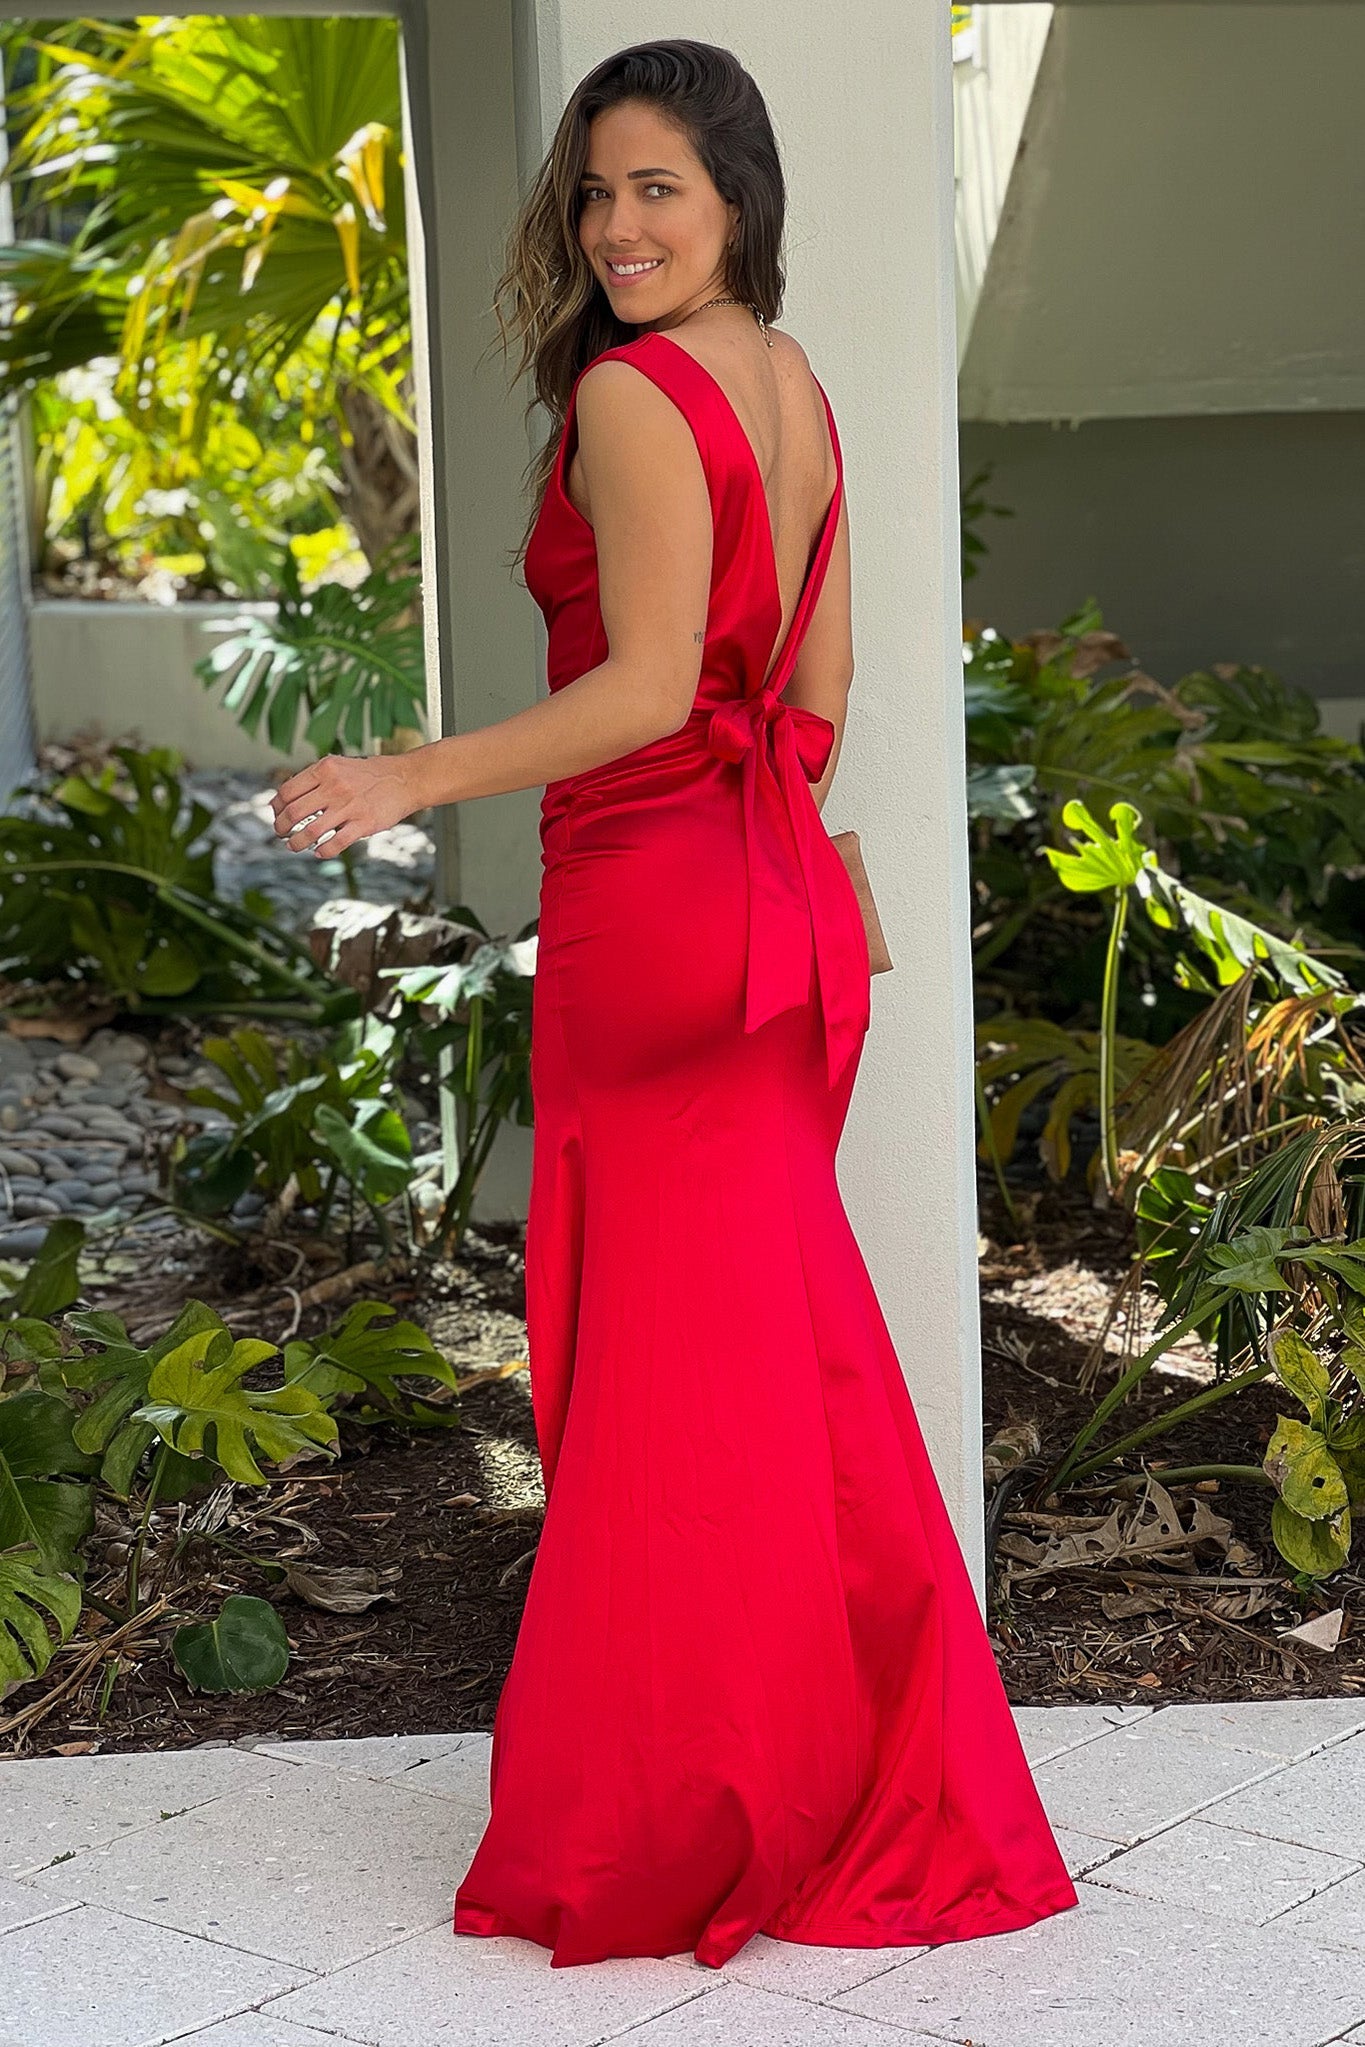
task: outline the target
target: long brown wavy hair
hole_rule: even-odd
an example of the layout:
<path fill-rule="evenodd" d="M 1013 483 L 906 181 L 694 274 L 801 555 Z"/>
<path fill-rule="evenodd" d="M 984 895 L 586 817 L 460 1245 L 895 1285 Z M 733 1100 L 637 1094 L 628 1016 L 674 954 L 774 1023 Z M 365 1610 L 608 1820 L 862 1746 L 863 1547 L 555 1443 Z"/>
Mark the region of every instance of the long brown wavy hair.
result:
<path fill-rule="evenodd" d="M 531 367 L 533 387 L 525 412 L 540 404 L 550 413 L 552 431 L 522 477 L 532 505 L 513 566 L 522 560 L 553 468 L 575 377 L 597 354 L 635 338 L 640 329 L 617 319 L 579 244 L 578 225 L 591 122 L 600 112 L 626 101 L 648 101 L 683 132 L 724 201 L 741 206 L 735 244 L 727 253 L 724 292 L 758 308 L 769 322 L 779 317 L 785 284 L 782 244 L 786 204 L 785 183 L 768 110 L 752 77 L 729 50 L 692 39 L 668 39 L 628 46 L 602 61 L 577 84 L 560 119 L 551 146 L 513 222 L 493 303 L 505 358 L 511 342 L 521 343 L 514 383 Z"/>

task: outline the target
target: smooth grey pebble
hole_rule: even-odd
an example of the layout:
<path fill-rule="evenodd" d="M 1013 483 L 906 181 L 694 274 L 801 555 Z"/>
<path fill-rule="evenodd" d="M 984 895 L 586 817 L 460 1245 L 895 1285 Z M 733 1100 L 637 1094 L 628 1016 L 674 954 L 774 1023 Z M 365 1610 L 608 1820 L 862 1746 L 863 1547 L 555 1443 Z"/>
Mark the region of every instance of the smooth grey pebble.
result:
<path fill-rule="evenodd" d="M 86 1126 L 74 1116 L 55 1110 L 46 1110 L 35 1118 L 33 1127 L 57 1136 L 79 1138 L 84 1134 Z"/>
<path fill-rule="evenodd" d="M 102 1072 L 96 1060 L 76 1052 L 62 1052 L 52 1062 L 53 1067 L 64 1079 L 72 1080 L 98 1081 Z"/>
<path fill-rule="evenodd" d="M 36 1225 L 12 1230 L 0 1236 L 0 1263 L 9 1258 L 26 1258 L 34 1255 L 41 1250 L 47 1234 L 46 1225 Z"/>

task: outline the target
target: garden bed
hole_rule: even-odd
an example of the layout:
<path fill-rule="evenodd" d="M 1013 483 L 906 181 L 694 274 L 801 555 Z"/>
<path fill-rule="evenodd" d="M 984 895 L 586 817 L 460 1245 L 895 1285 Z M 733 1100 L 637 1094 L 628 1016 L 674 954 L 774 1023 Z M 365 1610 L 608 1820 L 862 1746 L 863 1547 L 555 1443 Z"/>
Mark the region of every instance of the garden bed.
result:
<path fill-rule="evenodd" d="M 223 1487 L 215 1540 L 182 1547 L 174 1591 L 177 1614 L 214 1612 L 227 1592 L 251 1592 L 276 1604 L 291 1640 L 291 1667 L 282 1684 L 261 1693 L 220 1696 L 192 1692 L 173 1663 L 155 1617 L 124 1643 L 126 1656 L 103 1714 L 96 1706 L 105 1665 L 96 1666 L 16 1741 L 19 1754 L 107 1752 L 272 1738 L 333 1737 L 488 1729 L 510 1660 L 543 1510 L 524 1350 L 521 1229 L 513 1225 L 473 1232 L 459 1260 L 427 1263 L 398 1258 L 385 1273 L 345 1269 L 340 1247 L 315 1246 L 306 1271 L 273 1248 L 265 1266 L 220 1245 L 180 1240 L 172 1293 L 163 1269 L 168 1240 L 148 1238 L 143 1270 L 124 1247 L 104 1281 L 87 1285 L 87 1303 L 119 1313 L 144 1340 L 189 1296 L 215 1304 L 235 1328 L 276 1341 L 322 1328 L 356 1298 L 380 1296 L 425 1327 L 459 1371 L 461 1426 L 420 1432 L 342 1422 L 339 1461 L 299 1464 L 261 1488 Z M 1269 1490 L 1208 1481 L 1202 1491 L 1235 1526 L 1242 1576 L 1223 1571 L 1223 1603 L 1247 1600 L 1245 1572 L 1278 1580 L 1263 1607 L 1238 1621 L 1216 1611 L 1220 1589 L 1181 1583 L 1220 1572 L 1219 1562 L 1185 1557 L 1172 1568 L 1059 1572 L 992 1603 L 991 1630 L 1007 1692 L 1015 1703 L 1164 1702 L 1348 1694 L 1365 1686 L 1364 1579 L 1347 1569 L 1314 1594 L 1296 1592 L 1268 1536 Z M 1098 1311 L 1124 1266 L 1128 1225 L 1122 1214 L 1093 1211 L 1079 1188 L 1047 1189 L 1021 1240 L 1001 1231 L 990 1186 L 982 1188 L 982 1316 L 987 1434 L 1011 1418 L 1035 1419 L 1046 1451 L 1056 1453 L 1093 1410 L 1095 1396 L 1075 1388 Z M 1149 1463 L 1258 1462 L 1274 1424 L 1276 1393 L 1264 1384 L 1206 1413 L 1153 1447 Z M 305 1602 L 282 1578 L 284 1568 L 368 1571 L 376 1597 L 357 1612 L 327 1612 Z M 12 1716 L 80 1662 L 111 1625 L 88 1607 L 78 1635 L 41 1680 L 10 1693 L 0 1717 Z M 1152 1372 L 1122 1415 L 1126 1428 L 1189 1396 L 1188 1377 Z M 1279 1641 L 1283 1632 L 1331 1606 L 1345 1612 L 1337 1649 L 1326 1654 Z M 1065 1506 L 1109 1511 L 1111 1486 L 1086 1499 L 1069 1493 Z M 178 1511 L 156 1517 L 163 1555 L 174 1541 Z M 155 1549 L 145 1579 L 153 1602 L 159 1587 Z"/>

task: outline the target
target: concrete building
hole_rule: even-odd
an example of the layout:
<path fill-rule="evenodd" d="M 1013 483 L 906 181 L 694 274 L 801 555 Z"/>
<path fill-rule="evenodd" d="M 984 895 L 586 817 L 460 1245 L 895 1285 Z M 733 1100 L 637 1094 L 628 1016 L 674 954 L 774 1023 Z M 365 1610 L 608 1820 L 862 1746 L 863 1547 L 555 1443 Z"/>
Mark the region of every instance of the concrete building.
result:
<path fill-rule="evenodd" d="M 1101 0 L 1053 7 L 1026 3 L 972 8 L 971 39 L 954 66 L 957 142 L 957 289 L 962 475 L 993 464 L 986 495 L 1015 514 L 981 525 L 990 551 L 967 590 L 967 611 L 1015 633 L 1056 625 L 1090 595 L 1149 672 L 1165 683 L 1218 662 L 1262 664 L 1318 696 L 1325 730 L 1356 739 L 1365 709 L 1365 286 L 1356 256 L 1365 209 L 1365 155 L 1356 97 L 1365 68 L 1365 10 L 1354 4 Z"/>

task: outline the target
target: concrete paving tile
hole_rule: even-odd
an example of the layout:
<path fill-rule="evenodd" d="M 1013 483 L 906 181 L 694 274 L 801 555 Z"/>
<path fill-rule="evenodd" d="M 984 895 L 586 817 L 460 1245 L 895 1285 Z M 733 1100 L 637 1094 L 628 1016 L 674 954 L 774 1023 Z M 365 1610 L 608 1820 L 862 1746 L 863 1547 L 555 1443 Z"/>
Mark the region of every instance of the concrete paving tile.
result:
<path fill-rule="evenodd" d="M 305 1972 L 162 1928 L 139 1923 L 97 1906 L 85 1906 L 0 1936 L 0 2041 L 7 2047 L 158 2047 L 192 2028 L 235 2013 L 296 1986 Z"/>
<path fill-rule="evenodd" d="M 1068 1872 L 1074 1879 L 1088 1872 L 1099 1869 L 1124 1851 L 1119 1843 L 1092 1835 L 1084 1835 L 1054 1824 L 1052 1828 L 1053 1835 L 1061 1852 Z"/>
<path fill-rule="evenodd" d="M 184 2035 L 176 2035 L 176 2047 L 362 2047 L 362 2043 L 351 2042 L 334 2032 L 323 2033 L 278 2017 L 265 2016 L 258 2012 L 250 2012 Z"/>
<path fill-rule="evenodd" d="M 1053 1756 L 1102 1736 L 1116 1726 L 1129 1726 L 1152 1716 L 1155 1709 L 1147 1705 L 1055 1705 L 1035 1707 L 1016 1706 L 1011 1709 L 1027 1760 L 1035 1767 Z"/>
<path fill-rule="evenodd" d="M 450 1918 L 456 1884 L 472 1856 L 480 1828 L 480 1816 L 450 1801 L 409 1791 L 404 1784 L 326 1767 L 278 1765 L 271 1781 L 38 1874 L 29 1881 L 54 1897 L 73 1896 L 317 1972 L 335 1968 Z"/>
<path fill-rule="evenodd" d="M 279 2015 L 354 2039 L 367 2047 L 591 2047 L 701 1993 L 668 1960 L 649 1958 L 608 1960 L 589 1965 L 552 1969 L 548 1951 L 533 1942 L 510 1938 L 457 1935 L 445 1924 L 269 2003 L 263 2016 Z"/>
<path fill-rule="evenodd" d="M 1359 1734 L 1305 1759 L 1290 1764 L 1263 1781 L 1236 1791 L 1205 1811 L 1202 1816 L 1217 1824 L 1323 1850 L 1353 1861 L 1365 1861 L 1365 1734 Z"/>
<path fill-rule="evenodd" d="M 472 1739 L 455 1750 L 417 1766 L 404 1774 L 403 1781 L 407 1787 L 437 1795 L 486 1814 L 490 1804 L 491 1737 Z"/>
<path fill-rule="evenodd" d="M 1320 1945 L 1365 1951 L 1365 1876 L 1364 1872 L 1348 1877 L 1325 1892 L 1281 1914 L 1273 1923 L 1275 1932 L 1297 1935 Z"/>
<path fill-rule="evenodd" d="M 1301 1756 L 1356 1729 L 1365 1729 L 1365 1698 L 1326 1697 L 1319 1699 L 1291 1699 L 1170 1705 L 1160 1710 L 1159 1721 L 1168 1732 L 1190 1732 L 1226 1745 L 1288 1759 Z"/>
<path fill-rule="evenodd" d="M 1196 1909 L 1245 1924 L 1260 1925 L 1350 1876 L 1360 1865 L 1339 1856 L 1194 1819 L 1182 1822 L 1093 1870 L 1091 1880 L 1106 1887 Z M 1308 1939 L 1320 1937 L 1307 1927 Z"/>
<path fill-rule="evenodd" d="M 876 2020 L 856 2018 L 830 2007 L 780 1995 L 740 1982 L 724 1982 L 689 2003 L 615 2037 L 622 2047 L 914 2047 L 927 2037 Z M 720 1974 L 726 1976 L 733 1965 L 727 1964 Z M 713 1981 L 718 1971 L 707 1970 Z"/>
<path fill-rule="evenodd" d="M 226 1747 L 0 1761 L 0 1810 L 6 1815 L 0 1845 L 0 1874 L 21 1875 L 47 1866 L 53 1856 L 106 1843 L 137 1829 L 158 1824 L 163 1812 L 201 1806 L 227 1793 L 251 1787 L 277 1777 L 285 1766 L 274 1758 L 255 1756 Z"/>
<path fill-rule="evenodd" d="M 1357 1958 L 1263 1927 L 1246 1931 L 1184 1906 L 1160 1904 L 1082 1883 L 1079 1906 L 1017 1932 L 948 1944 L 830 2000 L 831 2007 L 978 2047 L 1220 2047 L 1318 2047 L 1357 2023 L 1365 2000 L 1365 1965 Z"/>
<path fill-rule="evenodd" d="M 888 1946 L 877 1948 L 846 1948 L 785 1941 L 758 1933 L 733 1957 L 718 1970 L 699 1962 L 690 1953 L 668 1958 L 671 1964 L 688 1972 L 694 1983 L 738 1982 L 791 1997 L 817 2001 L 854 1986 L 929 1949 L 924 1946 Z"/>
<path fill-rule="evenodd" d="M 71 1908 L 69 1904 L 43 1895 L 31 1887 L 0 1877 L 0 1934 L 49 1916 L 54 1912 Z"/>
<path fill-rule="evenodd" d="M 1269 1759 L 1180 1732 L 1164 1732 L 1160 1713 L 1133 1725 L 1116 1728 L 1037 1767 L 1033 1777 L 1051 1822 L 1080 1833 L 1130 1843 L 1183 1818 L 1262 1773 L 1280 1767 Z"/>
<path fill-rule="evenodd" d="M 336 1766 L 379 1778 L 394 1777 L 469 1743 L 486 1743 L 492 1738 L 482 1732 L 334 1739 L 303 1739 L 275 1742 L 252 1742 L 249 1751 L 291 1762 Z"/>

